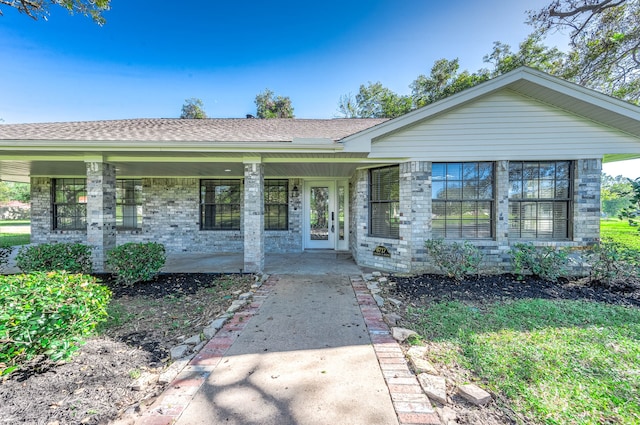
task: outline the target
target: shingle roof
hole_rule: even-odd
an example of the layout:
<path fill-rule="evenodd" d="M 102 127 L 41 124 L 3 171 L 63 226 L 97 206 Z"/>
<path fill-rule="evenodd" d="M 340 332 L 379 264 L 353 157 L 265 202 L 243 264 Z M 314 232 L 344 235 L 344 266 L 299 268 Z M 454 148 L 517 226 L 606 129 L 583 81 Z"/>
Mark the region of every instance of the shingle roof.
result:
<path fill-rule="evenodd" d="M 224 142 L 289 142 L 296 138 L 318 138 L 338 140 L 386 121 L 385 119 L 249 119 L 135 119 L 102 121 L 12 124 L 0 125 L 0 140 L 97 141 L 201 141 Z"/>

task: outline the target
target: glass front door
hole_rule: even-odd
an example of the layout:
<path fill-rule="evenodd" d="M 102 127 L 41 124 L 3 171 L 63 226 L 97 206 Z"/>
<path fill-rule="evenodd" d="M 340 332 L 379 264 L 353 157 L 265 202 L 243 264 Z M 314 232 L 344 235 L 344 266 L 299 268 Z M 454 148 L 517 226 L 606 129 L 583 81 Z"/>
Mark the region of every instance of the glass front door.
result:
<path fill-rule="evenodd" d="M 304 203 L 304 248 L 311 249 L 325 249 L 348 250 L 348 228 L 349 224 L 348 181 L 344 180 L 307 181 L 303 184 L 305 188 Z"/>
<path fill-rule="evenodd" d="M 306 209 L 306 237 L 305 248 L 320 249 L 335 249 L 336 221 L 336 217 L 334 193 L 335 182 L 308 182 L 306 185 L 305 197 Z"/>

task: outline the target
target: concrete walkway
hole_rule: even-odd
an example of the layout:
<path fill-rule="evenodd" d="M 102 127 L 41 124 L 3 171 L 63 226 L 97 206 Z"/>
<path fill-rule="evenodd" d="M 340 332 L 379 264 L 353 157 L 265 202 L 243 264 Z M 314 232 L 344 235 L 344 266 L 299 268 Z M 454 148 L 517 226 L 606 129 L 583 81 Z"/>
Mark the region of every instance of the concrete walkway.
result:
<path fill-rule="evenodd" d="M 324 424 L 397 424 L 397 419 L 362 316 L 347 277 L 337 276 L 324 277 L 280 276 L 272 293 L 233 344 L 180 417 L 176 424 L 259 424 L 263 425 Z"/>
<path fill-rule="evenodd" d="M 187 425 L 206 424 L 265 425 L 376 424 L 383 425 L 440 423 L 416 380 L 409 370 L 400 347 L 389 335 L 389 330 L 361 277 L 330 274 L 326 275 L 272 275 L 255 294 L 251 305 L 235 315 L 191 361 L 137 423 L 141 425 Z"/>

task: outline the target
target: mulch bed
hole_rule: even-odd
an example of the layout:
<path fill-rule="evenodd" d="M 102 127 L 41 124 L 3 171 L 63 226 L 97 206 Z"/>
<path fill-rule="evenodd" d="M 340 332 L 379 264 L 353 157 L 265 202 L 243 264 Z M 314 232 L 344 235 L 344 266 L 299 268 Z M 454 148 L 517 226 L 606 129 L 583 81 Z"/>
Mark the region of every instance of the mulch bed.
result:
<path fill-rule="evenodd" d="M 571 281 L 563 279 L 555 283 L 531 277 L 521 281 L 517 280 L 515 276 L 509 274 L 482 276 L 457 282 L 445 276 L 428 274 L 408 277 L 402 276 L 390 276 L 390 280 L 395 282 L 395 287 L 390 291 L 393 296 L 401 297 L 407 300 L 420 300 L 421 304 L 453 300 L 477 304 L 491 303 L 500 301 L 537 298 L 546 299 L 578 300 L 600 302 L 610 304 L 640 307 L 640 282 L 619 283 L 609 288 L 605 288 L 591 284 L 585 280 Z"/>

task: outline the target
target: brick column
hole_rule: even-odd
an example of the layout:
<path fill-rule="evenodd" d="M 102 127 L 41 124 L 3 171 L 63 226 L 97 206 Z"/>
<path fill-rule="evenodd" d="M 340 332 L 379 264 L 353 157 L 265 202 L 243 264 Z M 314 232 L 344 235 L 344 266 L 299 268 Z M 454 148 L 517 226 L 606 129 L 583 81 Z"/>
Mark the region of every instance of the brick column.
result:
<path fill-rule="evenodd" d="M 494 194 L 496 203 L 495 210 L 495 238 L 499 246 L 508 247 L 509 241 L 509 161 L 502 160 L 495 162 L 495 183 L 494 181 L 495 194 Z"/>
<path fill-rule="evenodd" d="M 115 167 L 110 164 L 99 162 L 87 162 L 87 227 L 87 243 L 92 249 L 92 256 L 93 268 L 95 272 L 105 272 L 106 253 L 116 246 L 115 200 L 116 192 L 116 182 Z"/>
<path fill-rule="evenodd" d="M 52 181 L 50 178 L 36 177 L 31 177 L 30 181 L 31 195 L 31 244 L 41 244 L 49 242 L 49 240 L 53 226 L 52 219 Z"/>
<path fill-rule="evenodd" d="M 244 207 L 243 211 L 244 251 L 244 272 L 255 273 L 261 273 L 264 268 L 264 248 L 265 244 L 264 231 L 264 197 L 263 193 L 264 183 L 264 165 L 258 160 L 245 160 L 244 169 Z"/>
<path fill-rule="evenodd" d="M 399 252 L 409 266 L 408 271 L 423 270 L 427 261 L 424 245 L 425 240 L 431 238 L 431 217 L 432 213 L 431 190 L 431 162 L 408 162 L 400 164 L 400 204 L 401 216 Z"/>
<path fill-rule="evenodd" d="M 595 244 L 598 240 L 600 236 L 600 193 L 602 162 L 601 159 L 583 159 L 575 162 L 573 224 L 573 240 L 583 246 L 587 246 Z"/>

